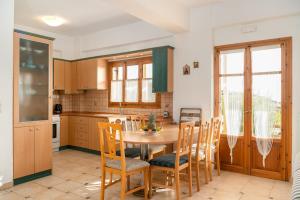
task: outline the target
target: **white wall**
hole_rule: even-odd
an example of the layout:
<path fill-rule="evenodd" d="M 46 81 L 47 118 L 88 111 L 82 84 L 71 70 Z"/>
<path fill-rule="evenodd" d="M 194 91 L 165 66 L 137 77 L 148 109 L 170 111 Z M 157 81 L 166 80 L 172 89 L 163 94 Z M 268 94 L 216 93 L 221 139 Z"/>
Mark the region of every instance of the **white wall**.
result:
<path fill-rule="evenodd" d="M 215 45 L 230 44 L 242 42 L 268 39 L 291 36 L 293 41 L 293 58 L 292 62 L 293 76 L 293 108 L 292 106 L 293 115 L 292 124 L 293 122 L 292 134 L 292 141 L 293 149 L 292 147 L 293 157 L 294 157 L 296 153 L 300 152 L 300 147 L 299 143 L 300 139 L 300 91 L 300 56 L 300 15 L 296 16 L 292 16 L 279 18 L 270 19 L 251 23 L 258 27 L 256 32 L 250 33 L 245 34 L 241 33 L 241 29 L 242 25 L 237 25 L 214 29 L 214 35 Z"/>
<path fill-rule="evenodd" d="M 60 58 L 64 59 L 71 60 L 75 58 L 75 38 L 73 37 L 67 36 L 60 34 L 53 33 L 25 26 L 15 24 L 15 29 L 19 29 L 20 30 L 29 32 L 42 35 L 45 36 L 55 38 L 54 42 L 53 43 L 53 57 L 56 58 Z"/>
<path fill-rule="evenodd" d="M 87 35 L 76 38 L 76 57 L 78 58 L 95 56 L 100 55 L 114 54 L 115 53 L 131 51 L 159 46 L 164 45 L 173 45 L 173 35 L 165 31 L 159 29 L 145 22 L 138 22 L 102 31 L 101 31 Z"/>
<path fill-rule="evenodd" d="M 3 183 L 11 182 L 13 175 L 13 161 L 12 124 L 13 104 L 12 106 L 13 82 L 13 38 L 14 16 L 14 1 L 8 0 L 0 0 L 0 31 L 1 35 L 0 40 L 0 99 L 0 125 L 1 129 L 0 134 L 0 188 Z"/>
<path fill-rule="evenodd" d="M 212 36 L 211 9 L 209 6 L 191 10 L 190 23 L 190 31 L 188 32 L 175 35 L 174 76 L 173 111 L 175 120 L 178 120 L 179 116 L 179 111 L 181 107 L 199 107 L 203 109 L 203 117 L 207 118 L 211 116 L 211 106 L 212 98 L 211 96 L 212 80 L 211 76 L 212 72 L 212 55 L 213 51 Z M 183 71 L 182 67 L 186 64 L 190 65 L 191 69 L 191 73 L 189 76 L 183 75 Z M 199 69 L 194 69 L 192 65 L 194 61 L 199 61 Z"/>

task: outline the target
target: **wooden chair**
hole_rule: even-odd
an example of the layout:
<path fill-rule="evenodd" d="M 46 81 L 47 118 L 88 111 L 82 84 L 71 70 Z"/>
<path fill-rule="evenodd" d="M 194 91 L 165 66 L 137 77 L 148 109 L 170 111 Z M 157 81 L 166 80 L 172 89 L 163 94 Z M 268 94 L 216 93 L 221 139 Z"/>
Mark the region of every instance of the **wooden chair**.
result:
<path fill-rule="evenodd" d="M 195 126 L 194 122 L 185 122 L 187 123 L 182 123 L 180 127 L 178 136 L 177 149 L 176 153 L 168 154 L 150 160 L 150 188 L 150 198 L 152 195 L 152 185 L 155 185 L 161 187 L 167 188 L 171 188 L 176 190 L 176 195 L 177 199 L 181 199 L 180 178 L 180 171 L 187 170 L 189 186 L 189 195 L 192 196 L 192 175 L 191 168 L 192 164 L 191 155 L 191 150 L 193 141 L 194 127 Z M 157 183 L 152 183 L 152 171 L 161 169 L 161 171 L 174 174 L 175 180 L 175 189 L 174 186 L 165 185 Z"/>
<path fill-rule="evenodd" d="M 138 147 L 132 146 L 134 147 L 129 147 L 127 143 L 126 145 L 125 152 L 125 156 L 131 158 L 136 158 L 140 157 L 140 148 Z M 108 119 L 109 123 L 114 123 L 121 124 L 122 126 L 122 130 L 128 131 L 127 121 L 127 117 L 109 117 Z M 117 154 L 119 156 L 120 156 L 120 152 L 118 149 Z"/>
<path fill-rule="evenodd" d="M 202 123 L 199 128 L 197 143 L 193 145 L 192 150 L 192 163 L 196 168 L 197 191 L 200 191 L 200 165 L 203 165 L 205 174 L 205 183 L 208 184 L 209 172 L 210 152 L 211 134 L 210 123 L 206 122 L 207 123 Z"/>
<path fill-rule="evenodd" d="M 101 182 L 101 188 L 100 199 L 104 200 L 105 189 L 121 180 L 121 190 L 120 199 L 124 200 L 126 195 L 130 194 L 137 191 L 144 189 L 145 199 L 148 199 L 148 183 L 149 167 L 149 163 L 140 160 L 129 158 L 125 158 L 124 146 L 122 132 L 122 126 L 119 124 L 112 124 L 105 122 L 99 122 L 98 126 L 100 134 L 101 161 L 101 169 L 102 173 Z M 138 187 L 134 189 L 126 191 L 127 176 L 144 173 L 144 185 Z M 121 176 L 121 179 L 116 181 L 110 182 L 106 185 L 105 183 L 106 179 L 106 173 L 116 174 Z M 121 154 L 119 157 L 116 153 L 118 147 L 119 145 Z M 116 140 L 119 135 L 119 141 Z M 104 148 L 107 147 L 107 149 Z"/>
<path fill-rule="evenodd" d="M 220 137 L 222 125 L 222 117 L 213 117 L 211 120 L 211 146 L 211 154 L 214 154 L 214 160 L 213 162 L 211 158 L 209 164 L 209 171 L 210 179 L 212 182 L 212 164 L 216 164 L 215 165 L 217 169 L 218 176 L 220 176 L 220 154 L 219 150 L 220 146 Z"/>

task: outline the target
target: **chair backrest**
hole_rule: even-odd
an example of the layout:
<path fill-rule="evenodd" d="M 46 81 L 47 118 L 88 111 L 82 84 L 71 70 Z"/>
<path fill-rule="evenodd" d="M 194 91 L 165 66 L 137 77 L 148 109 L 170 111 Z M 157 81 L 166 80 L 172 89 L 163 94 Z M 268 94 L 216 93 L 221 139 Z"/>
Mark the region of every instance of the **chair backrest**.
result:
<path fill-rule="evenodd" d="M 118 123 L 112 124 L 114 123 L 100 122 L 98 124 L 99 133 L 100 143 L 101 156 L 102 166 L 105 166 L 106 159 L 115 160 L 120 160 L 121 162 L 121 168 L 125 170 L 126 169 L 125 156 L 123 139 L 122 132 L 122 125 Z M 120 156 L 117 156 L 116 151 L 120 150 Z"/>
<path fill-rule="evenodd" d="M 186 123 L 181 123 L 180 126 L 179 131 L 177 144 L 176 155 L 175 167 L 179 167 L 179 161 L 181 156 L 187 155 L 190 162 L 191 158 L 191 152 L 193 141 L 194 130 L 195 124 L 194 122 L 184 122 Z"/>
<path fill-rule="evenodd" d="M 201 125 L 202 117 L 202 109 L 200 108 L 181 108 L 180 111 L 180 116 L 179 123 L 187 122 L 192 121 L 196 122 L 195 123 L 195 126 L 199 126 Z"/>
<path fill-rule="evenodd" d="M 133 131 L 137 131 L 141 129 L 145 124 L 145 118 L 143 116 L 139 115 L 132 115 L 131 117 L 130 115 L 131 129 Z"/>
<path fill-rule="evenodd" d="M 108 117 L 109 124 L 110 123 L 120 123 L 124 126 L 121 127 L 125 128 L 123 130 L 127 131 L 127 117 L 125 116 L 112 116 Z"/>
<path fill-rule="evenodd" d="M 223 122 L 222 121 L 222 117 L 213 117 L 211 120 L 211 128 L 212 140 L 212 144 L 216 145 L 216 147 L 219 146 L 220 140 L 220 136 Z"/>
<path fill-rule="evenodd" d="M 211 135 L 211 130 L 210 126 L 211 126 L 209 122 L 204 122 L 206 123 L 201 123 L 200 127 L 199 128 L 197 143 L 196 150 L 196 158 L 199 159 L 200 159 L 200 150 L 203 149 L 205 156 L 208 157 L 209 155 L 210 144 L 212 133 Z"/>

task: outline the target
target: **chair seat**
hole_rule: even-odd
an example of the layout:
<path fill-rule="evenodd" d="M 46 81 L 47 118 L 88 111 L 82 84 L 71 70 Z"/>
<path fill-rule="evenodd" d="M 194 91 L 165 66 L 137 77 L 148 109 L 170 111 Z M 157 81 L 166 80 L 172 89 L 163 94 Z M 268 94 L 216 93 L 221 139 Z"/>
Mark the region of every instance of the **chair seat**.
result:
<path fill-rule="evenodd" d="M 155 158 L 149 161 L 150 165 L 159 166 L 164 167 L 175 168 L 175 166 L 176 154 L 172 153 L 173 154 L 166 154 Z M 180 157 L 179 165 L 180 165 L 184 164 L 188 162 L 188 156 L 185 155 Z"/>
<path fill-rule="evenodd" d="M 206 156 L 205 155 L 204 151 L 203 151 L 201 148 L 199 152 L 200 160 L 204 160 Z M 192 158 L 194 158 L 195 160 L 196 156 L 196 150 L 193 150 L 192 148 Z"/>
<path fill-rule="evenodd" d="M 140 156 L 141 155 L 141 151 L 140 148 L 127 148 L 123 151 L 125 152 L 125 157 L 131 158 L 135 158 Z M 120 154 L 120 150 L 119 149 L 116 153 L 117 156 L 120 156 L 121 152 Z"/>
<path fill-rule="evenodd" d="M 149 163 L 141 160 L 131 158 L 127 158 L 125 159 L 126 165 L 126 171 L 130 171 L 141 168 L 149 166 Z M 106 160 L 106 167 L 113 168 L 113 169 L 122 170 L 121 167 L 121 161 L 119 160 Z"/>
<path fill-rule="evenodd" d="M 153 153 L 151 154 L 156 153 L 162 151 L 166 148 L 166 145 L 149 145 L 149 149 L 150 153 Z"/>

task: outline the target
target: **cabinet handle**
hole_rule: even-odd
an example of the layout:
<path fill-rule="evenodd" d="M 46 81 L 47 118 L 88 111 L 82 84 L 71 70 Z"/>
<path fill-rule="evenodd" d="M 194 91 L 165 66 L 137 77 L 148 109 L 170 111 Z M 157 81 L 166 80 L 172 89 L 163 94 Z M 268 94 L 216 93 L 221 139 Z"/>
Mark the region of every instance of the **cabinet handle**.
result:
<path fill-rule="evenodd" d="M 36 131 L 40 131 L 40 129 L 38 128 L 36 128 Z"/>
<path fill-rule="evenodd" d="M 31 128 L 28 130 L 31 132 L 33 132 L 33 129 Z"/>

